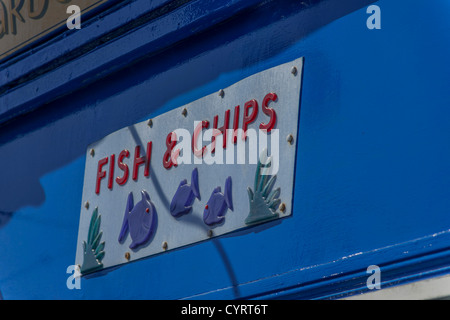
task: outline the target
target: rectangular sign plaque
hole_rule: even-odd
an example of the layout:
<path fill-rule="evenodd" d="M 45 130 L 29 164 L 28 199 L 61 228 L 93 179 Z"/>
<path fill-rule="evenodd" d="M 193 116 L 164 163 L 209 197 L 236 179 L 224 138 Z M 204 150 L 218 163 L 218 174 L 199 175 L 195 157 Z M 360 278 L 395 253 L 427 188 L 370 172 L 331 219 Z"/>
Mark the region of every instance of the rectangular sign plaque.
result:
<path fill-rule="evenodd" d="M 294 176 L 303 64 L 303 57 L 293 61 L 255 74 L 217 92 L 149 120 L 121 129 L 90 145 L 87 150 L 85 172 L 76 256 L 76 263 L 84 274 L 175 249 L 266 222 L 278 220 L 291 215 L 294 189 Z"/>

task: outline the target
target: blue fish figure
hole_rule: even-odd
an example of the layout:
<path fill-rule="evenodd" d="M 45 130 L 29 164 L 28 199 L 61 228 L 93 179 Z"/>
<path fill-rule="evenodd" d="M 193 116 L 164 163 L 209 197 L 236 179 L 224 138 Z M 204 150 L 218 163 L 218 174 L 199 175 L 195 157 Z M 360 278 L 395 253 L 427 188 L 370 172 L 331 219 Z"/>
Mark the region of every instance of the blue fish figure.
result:
<path fill-rule="evenodd" d="M 142 200 L 134 205 L 133 195 L 131 191 L 128 197 L 127 204 L 121 229 L 118 240 L 120 243 L 125 239 L 128 231 L 129 231 L 132 241 L 129 247 L 130 249 L 134 249 L 141 245 L 145 244 L 150 240 L 156 229 L 157 221 L 157 213 L 154 204 L 151 202 L 149 194 L 144 190 L 141 191 Z"/>
<path fill-rule="evenodd" d="M 232 190 L 231 177 L 229 176 L 226 180 L 225 184 L 224 193 L 221 193 L 221 189 L 220 186 L 215 188 L 212 193 L 205 207 L 203 214 L 203 219 L 204 223 L 210 226 L 220 223 L 225 220 L 225 215 L 228 209 L 233 211 L 232 196 Z"/>
<path fill-rule="evenodd" d="M 192 208 L 192 205 L 195 199 L 196 198 L 200 200 L 199 188 L 198 183 L 198 171 L 196 167 L 192 172 L 191 179 L 191 185 L 187 184 L 187 180 L 185 179 L 181 181 L 175 193 L 171 202 L 170 209 L 171 215 L 175 217 L 179 217 L 190 212 Z"/>

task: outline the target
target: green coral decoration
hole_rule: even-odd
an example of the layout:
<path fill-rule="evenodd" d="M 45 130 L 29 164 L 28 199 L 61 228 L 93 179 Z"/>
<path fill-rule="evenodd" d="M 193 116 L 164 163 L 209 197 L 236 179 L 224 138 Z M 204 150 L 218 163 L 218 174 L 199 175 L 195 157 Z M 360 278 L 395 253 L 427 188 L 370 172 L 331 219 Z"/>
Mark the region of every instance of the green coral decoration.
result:
<path fill-rule="evenodd" d="M 87 243 L 83 240 L 83 263 L 80 270 L 82 274 L 93 272 L 103 268 L 102 260 L 105 254 L 104 250 L 105 242 L 100 242 L 102 236 L 102 232 L 100 231 L 101 217 L 98 213 L 98 208 L 95 208 L 92 214 L 89 227 Z"/>
<path fill-rule="evenodd" d="M 276 180 L 276 175 L 270 175 L 272 161 L 272 157 L 267 158 L 267 149 L 264 149 L 259 158 L 255 175 L 254 187 L 254 191 L 249 187 L 247 188 L 250 205 L 250 211 L 245 221 L 247 225 L 269 221 L 277 218 L 280 216 L 276 211 L 281 201 L 279 198 L 280 192 L 280 188 L 277 188 L 272 191 L 274 185 Z M 265 160 L 262 165 L 261 159 Z"/>

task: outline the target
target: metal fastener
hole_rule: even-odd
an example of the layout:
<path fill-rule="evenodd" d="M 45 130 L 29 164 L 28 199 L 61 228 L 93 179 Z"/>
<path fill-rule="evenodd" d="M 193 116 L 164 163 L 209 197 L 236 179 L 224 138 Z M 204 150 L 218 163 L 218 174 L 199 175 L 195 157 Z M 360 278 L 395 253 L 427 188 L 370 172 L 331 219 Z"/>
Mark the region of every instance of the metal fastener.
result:
<path fill-rule="evenodd" d="M 297 75 L 297 69 L 294 65 L 291 69 L 291 73 L 295 76 Z"/>
<path fill-rule="evenodd" d="M 149 119 L 147 123 L 148 126 L 151 127 L 152 127 L 153 123 L 152 119 Z"/>
<path fill-rule="evenodd" d="M 165 240 L 162 244 L 162 246 L 163 250 L 167 250 L 168 246 L 167 240 L 166 242 Z"/>
<path fill-rule="evenodd" d="M 219 91 L 219 95 L 222 99 L 224 97 L 224 93 L 225 93 L 223 89 L 220 89 Z"/>
<path fill-rule="evenodd" d="M 131 253 L 127 252 L 125 254 L 126 261 L 127 259 L 129 262 L 130 258 L 130 254 Z"/>
<path fill-rule="evenodd" d="M 207 237 L 212 237 L 213 235 L 213 230 L 208 230 L 207 235 L 209 236 Z"/>
<path fill-rule="evenodd" d="M 89 204 L 90 206 L 89 201 L 85 201 L 84 206 L 86 209 L 89 209 Z"/>
<path fill-rule="evenodd" d="M 284 213 L 286 209 L 286 207 L 285 203 L 282 203 L 280 204 L 278 209 L 282 212 Z"/>
<path fill-rule="evenodd" d="M 291 134 L 289 134 L 286 139 L 288 143 L 292 144 L 294 139 L 293 135 Z"/>
<path fill-rule="evenodd" d="M 91 149 L 90 150 L 90 155 L 93 157 L 95 154 L 95 152 L 93 148 Z"/>
<path fill-rule="evenodd" d="M 182 114 L 185 118 L 187 115 L 187 109 L 185 108 L 183 108 L 182 113 Z"/>

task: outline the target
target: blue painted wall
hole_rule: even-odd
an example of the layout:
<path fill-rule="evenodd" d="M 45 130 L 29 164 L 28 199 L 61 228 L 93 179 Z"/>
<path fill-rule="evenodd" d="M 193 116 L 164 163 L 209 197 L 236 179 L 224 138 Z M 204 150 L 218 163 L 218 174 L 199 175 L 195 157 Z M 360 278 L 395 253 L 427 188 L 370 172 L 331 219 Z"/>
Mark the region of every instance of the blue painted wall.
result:
<path fill-rule="evenodd" d="M 334 298 L 365 290 L 366 268 L 373 264 L 381 266 L 383 286 L 446 273 L 450 260 L 450 165 L 450 96 L 448 88 L 450 77 L 450 23 L 447 16 L 450 8 L 448 1 L 341 1 L 308 1 L 303 7 L 296 1 L 274 1 L 244 5 L 239 1 L 231 1 L 235 9 L 216 13 L 217 21 L 198 22 L 198 31 L 185 29 L 147 56 L 140 51 L 118 59 L 120 67 L 102 77 L 91 72 L 95 67 L 95 58 L 86 65 L 84 81 L 70 82 L 61 75 L 62 86 L 30 97 L 26 85 L 45 88 L 38 76 L 21 86 L 0 91 L 0 111 L 33 111 L 12 117 L 0 127 L 0 292 L 3 299 L 86 299 L 263 298 Z M 254 232 L 234 234 L 129 264 L 98 276 L 81 279 L 81 290 L 68 290 L 66 268 L 74 263 L 87 145 L 121 128 L 157 115 L 216 91 L 254 73 L 300 57 L 305 57 L 297 158 L 293 217 L 278 223 L 256 228 Z M 373 3 L 381 8 L 381 30 L 368 30 L 366 7 Z M 204 3 L 192 1 L 175 9 L 166 15 L 187 14 L 189 4 L 207 7 Z M 4 63 L 0 72 L 15 71 L 14 64 Z M 227 1 L 213 1 L 209 6 L 226 7 Z M 132 38 L 132 29 L 124 38 L 139 42 L 142 38 Z M 164 22 L 151 21 L 164 32 Z M 17 102 L 20 93 L 31 102 Z M 116 50 L 113 41 L 102 46 Z M 93 58 L 95 50 L 80 59 Z M 53 49 L 63 50 L 55 41 Z"/>

